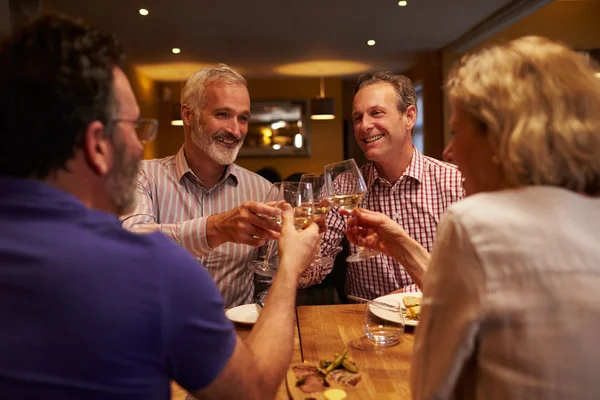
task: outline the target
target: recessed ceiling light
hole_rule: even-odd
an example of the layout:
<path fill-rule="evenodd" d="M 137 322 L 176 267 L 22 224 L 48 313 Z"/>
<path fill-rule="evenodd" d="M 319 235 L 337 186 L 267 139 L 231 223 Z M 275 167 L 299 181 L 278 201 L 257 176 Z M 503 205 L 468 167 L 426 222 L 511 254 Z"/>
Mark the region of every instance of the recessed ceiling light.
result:
<path fill-rule="evenodd" d="M 146 9 L 142 8 L 143 9 L 139 9 L 139 14 L 143 16 L 147 16 L 149 13 L 150 12 Z"/>
<path fill-rule="evenodd" d="M 179 54 L 181 52 L 180 48 L 172 48 L 172 53 L 175 54 Z"/>
<path fill-rule="evenodd" d="M 367 43 L 368 46 L 374 46 L 376 43 L 376 41 L 374 40 L 368 40 Z"/>
<path fill-rule="evenodd" d="M 407 6 L 408 3 L 406 2 L 408 1 L 402 0 L 400 1 L 399 1 L 398 5 L 402 7 Z"/>

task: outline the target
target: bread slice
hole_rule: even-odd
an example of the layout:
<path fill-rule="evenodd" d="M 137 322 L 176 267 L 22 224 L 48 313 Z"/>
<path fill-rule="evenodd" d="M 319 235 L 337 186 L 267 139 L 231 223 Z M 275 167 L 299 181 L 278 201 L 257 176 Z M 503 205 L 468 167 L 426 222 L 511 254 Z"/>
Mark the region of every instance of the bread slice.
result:
<path fill-rule="evenodd" d="M 421 298 L 419 297 L 410 296 L 406 296 L 402 298 L 404 304 L 406 308 L 410 308 L 412 307 L 419 306 L 421 302 Z"/>

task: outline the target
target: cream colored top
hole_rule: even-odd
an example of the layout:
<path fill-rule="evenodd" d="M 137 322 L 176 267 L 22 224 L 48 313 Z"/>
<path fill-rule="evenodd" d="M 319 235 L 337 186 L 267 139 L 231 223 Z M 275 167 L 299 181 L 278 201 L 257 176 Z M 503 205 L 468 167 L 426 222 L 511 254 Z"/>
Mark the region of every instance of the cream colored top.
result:
<path fill-rule="evenodd" d="M 600 399 L 600 199 L 588 197 L 555 187 L 531 187 L 471 196 L 452 206 L 439 226 L 429 271 L 426 277 L 421 318 L 416 334 L 411 384 L 414 399 Z"/>

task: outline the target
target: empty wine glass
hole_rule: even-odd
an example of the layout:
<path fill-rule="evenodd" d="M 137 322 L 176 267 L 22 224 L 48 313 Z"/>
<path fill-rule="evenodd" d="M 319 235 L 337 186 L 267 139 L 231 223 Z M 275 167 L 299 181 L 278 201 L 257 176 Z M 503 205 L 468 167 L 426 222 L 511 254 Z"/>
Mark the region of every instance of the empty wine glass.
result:
<path fill-rule="evenodd" d="M 273 277 L 277 270 L 277 266 L 273 263 L 270 260 L 273 254 L 274 247 L 277 242 L 276 240 L 269 240 L 264 253 L 264 258 L 261 260 L 256 260 L 252 261 L 248 264 L 248 268 L 257 274 L 262 276 Z M 273 184 L 265 199 L 265 203 L 272 204 L 276 204 L 283 199 L 283 193 L 281 189 L 281 183 L 278 182 Z M 261 217 L 273 219 L 279 224 L 281 223 L 281 216 L 273 217 L 259 214 Z M 260 257 L 260 251 L 259 253 L 259 259 Z"/>
<path fill-rule="evenodd" d="M 329 187 L 326 183 L 325 174 L 303 174 L 301 177 L 300 182 L 308 182 L 312 184 L 314 203 L 314 219 L 325 218 L 327 213 L 331 209 L 331 205 L 329 198 L 332 194 Z M 333 265 L 333 259 L 329 257 L 324 257 L 321 253 L 321 245 L 319 251 L 319 252 L 315 258 L 314 263 L 322 265 Z"/>
<path fill-rule="evenodd" d="M 357 207 L 367 191 L 366 184 L 358 167 L 354 159 L 349 159 L 341 162 L 330 164 L 325 166 L 325 179 L 330 191 L 330 195 L 329 199 L 333 207 L 337 207 L 341 209 L 351 210 Z M 359 251 L 346 259 L 347 262 L 353 262 L 362 261 L 377 256 L 381 252 L 374 250 L 369 250 L 359 246 Z"/>

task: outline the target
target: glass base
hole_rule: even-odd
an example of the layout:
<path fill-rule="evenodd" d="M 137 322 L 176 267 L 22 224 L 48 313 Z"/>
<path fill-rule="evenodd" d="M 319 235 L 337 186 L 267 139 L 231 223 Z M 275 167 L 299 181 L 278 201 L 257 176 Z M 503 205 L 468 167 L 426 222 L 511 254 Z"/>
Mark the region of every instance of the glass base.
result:
<path fill-rule="evenodd" d="M 277 271 L 277 267 L 267 262 L 263 261 L 253 261 L 248 264 L 248 268 L 255 273 L 262 276 L 270 277 L 274 277 Z"/>
<path fill-rule="evenodd" d="M 376 250 L 360 249 L 358 252 L 350 256 L 345 260 L 348 262 L 355 262 L 368 260 L 368 259 L 376 257 L 380 254 L 380 252 Z"/>

